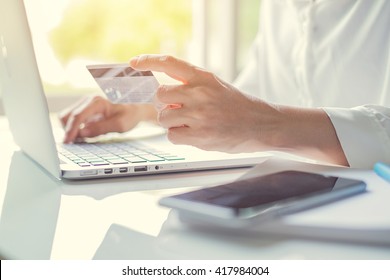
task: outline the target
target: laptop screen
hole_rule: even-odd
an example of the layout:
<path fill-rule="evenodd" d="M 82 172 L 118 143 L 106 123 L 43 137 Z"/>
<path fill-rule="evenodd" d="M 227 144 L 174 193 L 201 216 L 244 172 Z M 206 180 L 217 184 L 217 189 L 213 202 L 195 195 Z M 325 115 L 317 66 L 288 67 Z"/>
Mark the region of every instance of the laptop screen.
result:
<path fill-rule="evenodd" d="M 5 112 L 8 118 L 9 124 L 15 141 L 25 153 L 36 161 L 52 174 L 58 178 L 60 174 L 59 163 L 49 118 L 48 109 L 36 61 L 29 27 L 24 5 L 23 0 L 2 0 L 0 3 L 0 42 L 1 46 L 0 67 L 0 82 Z"/>

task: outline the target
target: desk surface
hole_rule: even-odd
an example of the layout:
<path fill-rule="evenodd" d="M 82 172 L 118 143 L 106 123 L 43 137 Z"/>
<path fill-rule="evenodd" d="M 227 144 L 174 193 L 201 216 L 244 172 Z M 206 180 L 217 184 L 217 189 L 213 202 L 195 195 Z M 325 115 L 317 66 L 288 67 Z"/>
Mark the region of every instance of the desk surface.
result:
<path fill-rule="evenodd" d="M 174 214 L 168 209 L 158 206 L 157 201 L 162 196 L 201 186 L 209 186 L 237 179 L 249 170 L 240 169 L 146 176 L 129 178 L 93 180 L 80 182 L 60 181 L 54 179 L 21 152 L 13 142 L 5 120 L 1 117 L 0 126 L 0 253 L 4 258 L 27 259 L 390 259 L 390 247 L 294 238 L 263 234 L 248 236 L 215 231 L 195 230 L 179 226 Z"/>

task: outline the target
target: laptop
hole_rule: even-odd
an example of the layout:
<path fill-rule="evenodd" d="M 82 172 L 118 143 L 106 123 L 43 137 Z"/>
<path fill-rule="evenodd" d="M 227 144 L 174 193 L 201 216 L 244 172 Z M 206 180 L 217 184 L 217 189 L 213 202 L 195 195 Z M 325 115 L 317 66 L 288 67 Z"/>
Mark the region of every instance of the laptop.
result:
<path fill-rule="evenodd" d="M 15 142 L 21 150 L 55 177 L 76 180 L 109 177 L 128 176 L 213 169 L 231 168 L 251 166 L 262 162 L 270 155 L 266 153 L 230 154 L 214 152 L 207 152 L 190 146 L 177 146 L 170 143 L 164 135 L 138 141 L 99 143 L 87 143 L 64 145 L 55 141 L 47 103 L 40 77 L 23 0 L 1 0 L 0 6 L 0 90 L 2 94 L 4 107 Z"/>

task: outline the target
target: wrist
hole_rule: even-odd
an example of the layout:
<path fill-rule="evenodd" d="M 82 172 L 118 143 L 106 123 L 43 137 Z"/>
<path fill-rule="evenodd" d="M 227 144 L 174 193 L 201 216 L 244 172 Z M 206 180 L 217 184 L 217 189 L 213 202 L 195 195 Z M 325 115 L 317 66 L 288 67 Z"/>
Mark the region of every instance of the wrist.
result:
<path fill-rule="evenodd" d="M 279 107 L 280 116 L 279 129 L 275 132 L 274 144 L 277 150 L 293 153 L 302 156 L 322 161 L 343 165 L 348 165 L 347 161 L 336 133 L 334 127 L 325 111 L 319 108 L 302 108 L 283 106 Z"/>

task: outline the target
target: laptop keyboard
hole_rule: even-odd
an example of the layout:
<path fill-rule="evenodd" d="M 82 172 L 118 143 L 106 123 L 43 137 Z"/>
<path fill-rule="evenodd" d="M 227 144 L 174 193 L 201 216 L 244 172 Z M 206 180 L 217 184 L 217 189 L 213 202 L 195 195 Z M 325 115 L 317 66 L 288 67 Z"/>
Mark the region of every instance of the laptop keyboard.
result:
<path fill-rule="evenodd" d="M 137 163 L 172 161 L 184 160 L 186 158 L 160 151 L 144 146 L 133 145 L 129 143 L 97 143 L 93 144 L 89 143 L 81 143 L 79 144 L 63 144 L 58 147 L 58 152 L 75 163 L 82 167 L 96 166 L 115 165 Z"/>

